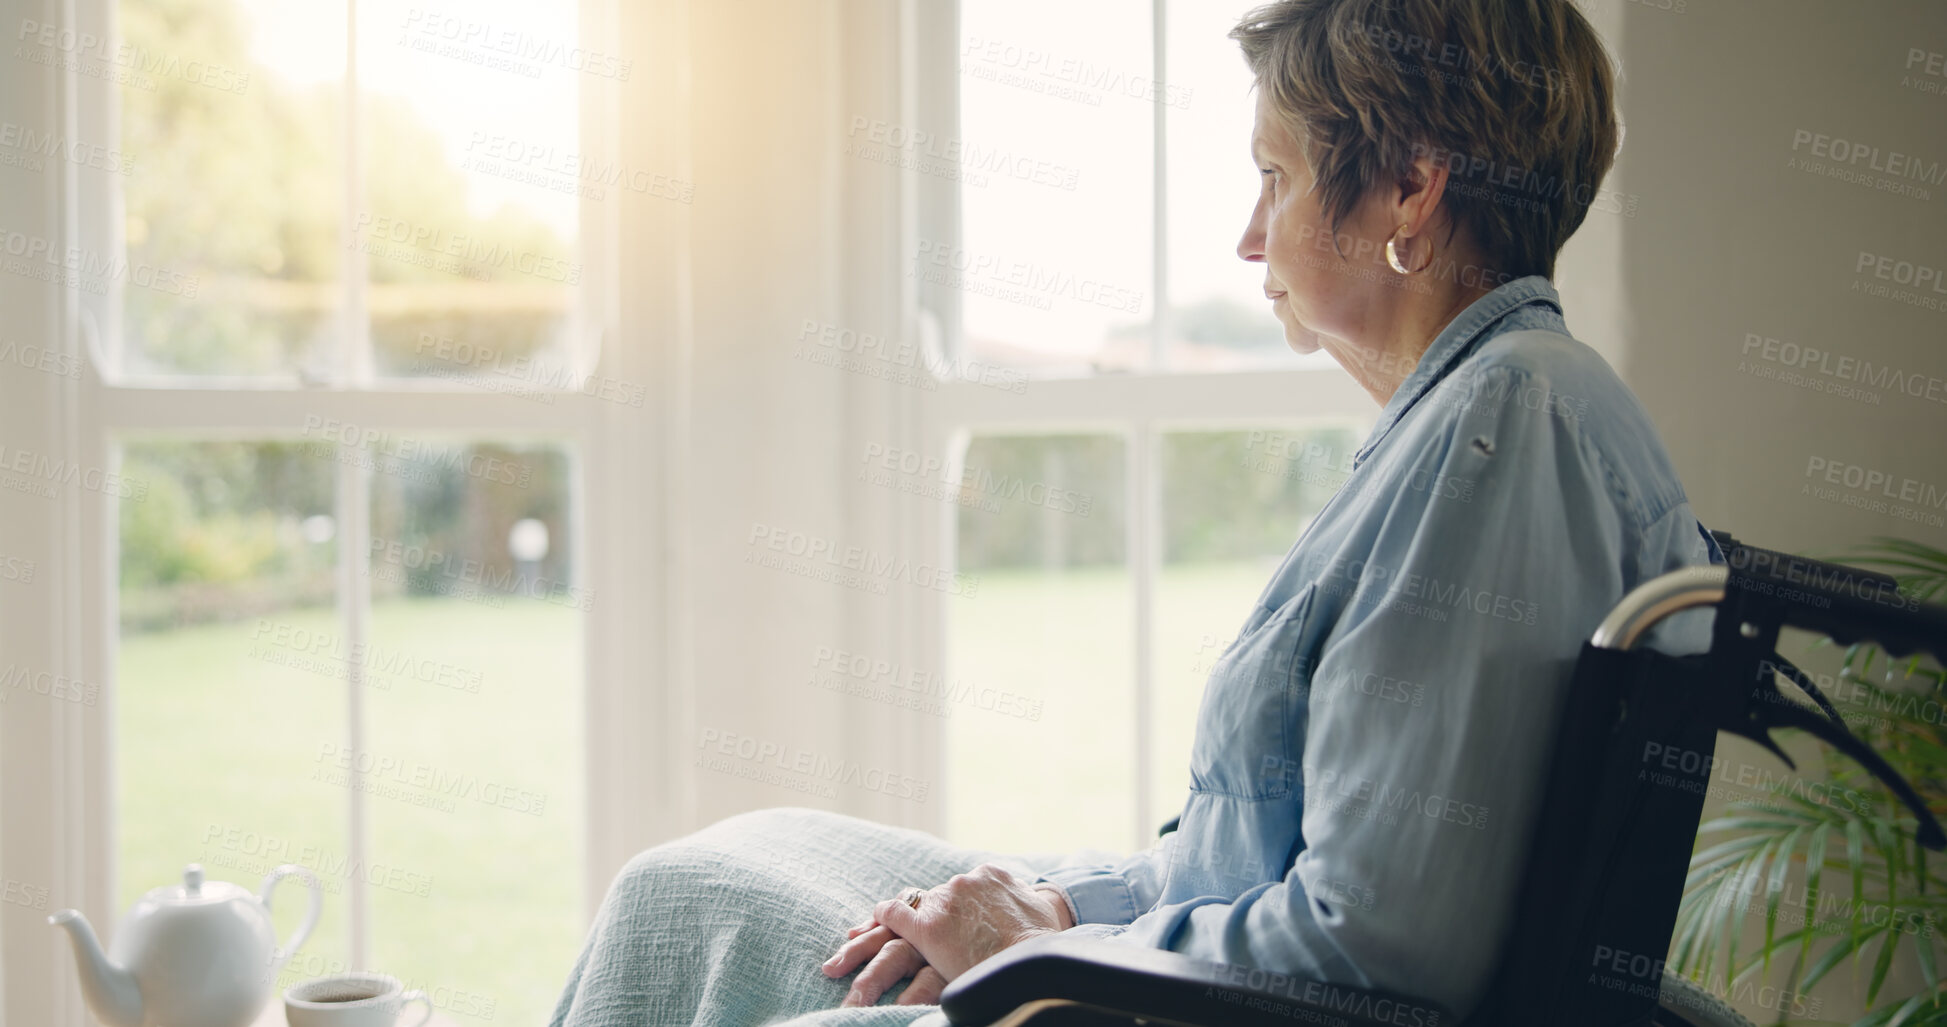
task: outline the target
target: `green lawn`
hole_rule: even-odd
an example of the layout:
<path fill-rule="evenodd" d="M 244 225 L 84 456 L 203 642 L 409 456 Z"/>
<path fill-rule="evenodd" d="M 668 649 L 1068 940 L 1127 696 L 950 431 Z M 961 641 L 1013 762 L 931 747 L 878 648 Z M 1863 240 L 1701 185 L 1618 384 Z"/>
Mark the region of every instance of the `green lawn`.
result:
<path fill-rule="evenodd" d="M 389 782 L 393 793 L 367 795 L 370 861 L 354 867 L 347 852 L 347 787 L 316 775 L 334 771 L 346 724 L 344 683 L 329 673 L 271 662 L 264 654 L 297 655 L 308 640 L 298 632 L 335 632 L 330 610 L 289 611 L 258 620 L 126 637 L 119 660 L 120 883 L 125 906 L 150 887 L 179 879 L 184 863 L 202 861 L 210 878 L 256 885 L 268 865 L 296 861 L 322 871 L 328 892 L 322 924 L 279 983 L 345 968 L 350 892 L 362 887 L 373 911 L 369 964 L 434 993 L 444 1014 L 463 1024 L 544 1022 L 584 935 L 581 911 L 582 792 L 580 620 L 574 611 L 539 601 L 509 599 L 503 609 L 454 600 L 391 600 L 373 605 L 372 632 L 378 661 L 397 672 L 376 674 L 366 689 L 366 752 L 394 768 L 368 779 Z M 275 896 L 281 934 L 293 929 L 305 905 L 301 882 L 286 881 Z M 546 796 L 540 815 L 483 802 L 512 794 L 509 804 L 531 810 Z M 451 803 L 451 810 L 416 805 L 414 799 Z"/>
<path fill-rule="evenodd" d="M 1166 565 L 1159 574 L 1151 649 L 1154 672 L 1152 807 L 1147 823 L 1137 825 L 1131 781 L 1135 773 L 1131 585 L 1126 572 L 1099 570 L 981 572 L 976 598 L 952 601 L 949 625 L 949 681 L 1001 689 L 1043 703 L 1038 721 L 959 705 L 945 721 L 950 777 L 944 784 L 947 837 L 960 844 L 1009 851 L 1071 851 L 1084 845 L 1126 851 L 1179 811 L 1188 789 L 1188 764 L 1197 708 L 1211 662 L 1238 630 L 1275 565 L 1275 560 Z"/>
<path fill-rule="evenodd" d="M 275 661 L 301 652 L 309 634 L 336 630 L 331 610 L 310 608 L 250 621 L 128 636 L 119 663 L 120 882 L 124 907 L 150 887 L 179 879 L 183 864 L 200 860 L 211 878 L 255 886 L 269 865 L 296 861 L 323 871 L 329 889 L 322 925 L 280 983 L 345 968 L 350 893 L 364 888 L 372 909 L 371 965 L 442 996 L 441 1012 L 462 1025 L 544 1022 L 583 938 L 581 888 L 608 884 L 582 881 L 581 623 L 573 610 L 511 598 L 504 609 L 444 599 L 381 601 L 372 610 L 378 662 L 408 661 L 405 672 L 377 673 L 365 690 L 366 752 L 399 768 L 376 777 L 395 791 L 367 796 L 370 861 L 363 868 L 348 865 L 347 788 L 329 777 L 346 730 L 343 678 Z M 978 598 L 952 601 L 950 681 L 1005 689 L 1042 706 L 1038 721 L 957 705 L 944 723 L 950 771 L 941 787 L 953 840 L 1009 851 L 1067 851 L 1084 845 L 1123 849 L 1157 824 L 1137 825 L 1132 800 L 1131 601 L 1126 573 L 982 572 Z M 1182 801 L 1195 712 L 1207 666 L 1241 622 L 1272 568 L 1267 561 L 1168 567 L 1161 578 L 1152 653 L 1156 669 L 1156 821 L 1174 814 Z M 540 816 L 452 794 L 484 795 L 491 784 L 523 801 L 546 796 Z M 304 907 L 300 883 L 288 881 L 277 893 L 278 923 L 287 934 Z M 415 804 L 414 798 L 452 800 L 452 811 Z M 416 680 L 412 668 L 448 679 L 445 685 Z"/>

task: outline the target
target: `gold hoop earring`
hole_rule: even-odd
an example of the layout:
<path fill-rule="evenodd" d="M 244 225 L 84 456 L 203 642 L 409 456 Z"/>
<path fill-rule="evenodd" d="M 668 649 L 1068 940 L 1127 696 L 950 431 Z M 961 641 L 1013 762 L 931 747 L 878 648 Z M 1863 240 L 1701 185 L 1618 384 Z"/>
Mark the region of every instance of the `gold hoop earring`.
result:
<path fill-rule="evenodd" d="M 1388 263 L 1397 273 L 1404 275 L 1410 275 L 1422 272 L 1430 265 L 1433 256 L 1430 252 L 1427 262 L 1418 268 L 1410 269 L 1404 266 L 1398 256 L 1396 248 L 1396 241 L 1400 232 L 1407 228 L 1408 224 L 1401 224 L 1395 231 L 1386 244 L 1385 250 Z"/>

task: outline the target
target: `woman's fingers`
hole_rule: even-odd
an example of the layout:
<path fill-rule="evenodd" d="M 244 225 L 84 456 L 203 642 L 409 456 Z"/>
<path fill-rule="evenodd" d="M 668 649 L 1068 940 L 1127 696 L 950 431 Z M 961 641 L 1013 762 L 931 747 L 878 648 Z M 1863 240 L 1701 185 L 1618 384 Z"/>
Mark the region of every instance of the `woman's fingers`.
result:
<path fill-rule="evenodd" d="M 841 1007 L 869 1006 L 875 1004 L 886 990 L 898 982 L 920 970 L 925 964 L 917 949 L 902 939 L 895 938 L 881 947 L 878 953 L 858 976 Z"/>
<path fill-rule="evenodd" d="M 867 920 L 847 930 L 847 938 L 852 938 L 871 929 L 879 924 L 876 920 L 868 918 Z"/>
<path fill-rule="evenodd" d="M 946 981 L 937 969 L 929 965 L 922 968 L 914 977 L 913 981 L 895 1002 L 896 1005 L 937 1004 L 940 1000 Z"/>
<path fill-rule="evenodd" d="M 849 973 L 855 968 L 879 953 L 884 945 L 895 937 L 889 928 L 882 925 L 874 927 L 863 934 L 854 937 L 842 945 L 839 949 L 821 968 L 828 977 L 841 977 Z"/>
<path fill-rule="evenodd" d="M 895 898 L 876 903 L 872 914 L 884 926 L 917 948 L 925 962 L 937 968 L 943 977 L 950 981 L 995 953 L 1032 936 L 1060 931 L 1058 919 L 1049 902 L 1005 866 L 984 863 L 927 891 L 918 910 Z"/>

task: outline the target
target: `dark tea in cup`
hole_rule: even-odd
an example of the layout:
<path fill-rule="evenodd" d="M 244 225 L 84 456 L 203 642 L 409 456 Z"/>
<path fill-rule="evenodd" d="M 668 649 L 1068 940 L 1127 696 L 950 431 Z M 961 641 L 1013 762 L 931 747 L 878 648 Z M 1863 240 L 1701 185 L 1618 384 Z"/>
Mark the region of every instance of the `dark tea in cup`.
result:
<path fill-rule="evenodd" d="M 424 1014 L 412 1027 L 425 1024 L 432 1016 L 431 1002 L 421 990 L 405 990 L 399 979 L 383 974 L 359 972 L 318 978 L 293 985 L 284 992 L 288 1027 L 393 1027 L 401 1006 L 417 1001 L 424 1006 Z"/>

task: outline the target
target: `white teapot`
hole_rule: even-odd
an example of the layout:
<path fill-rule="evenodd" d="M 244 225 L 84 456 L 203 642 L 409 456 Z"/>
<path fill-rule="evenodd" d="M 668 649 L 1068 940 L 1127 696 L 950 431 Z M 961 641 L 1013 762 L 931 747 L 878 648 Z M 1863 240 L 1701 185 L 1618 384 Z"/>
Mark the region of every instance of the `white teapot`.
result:
<path fill-rule="evenodd" d="M 105 956 L 88 921 L 73 908 L 49 916 L 48 923 L 67 930 L 75 951 L 87 1003 L 107 1027 L 158 1027 L 193 1024 L 202 1027 L 246 1027 L 257 1018 L 272 990 L 276 975 L 312 931 L 321 910 L 322 893 L 318 879 L 305 867 L 287 863 L 269 872 L 256 895 L 234 883 L 204 880 L 201 865 L 188 865 L 182 884 L 153 888 L 131 908 L 116 932 Z M 278 948 L 269 907 L 273 890 L 285 876 L 304 877 L 310 888 L 310 908 L 291 940 Z"/>

